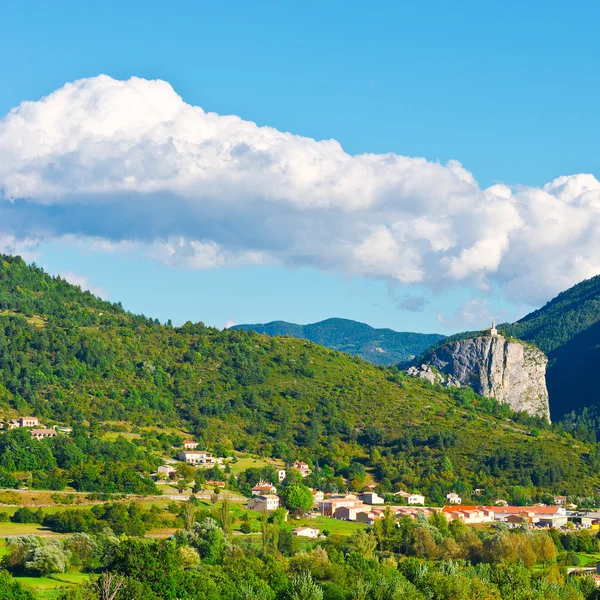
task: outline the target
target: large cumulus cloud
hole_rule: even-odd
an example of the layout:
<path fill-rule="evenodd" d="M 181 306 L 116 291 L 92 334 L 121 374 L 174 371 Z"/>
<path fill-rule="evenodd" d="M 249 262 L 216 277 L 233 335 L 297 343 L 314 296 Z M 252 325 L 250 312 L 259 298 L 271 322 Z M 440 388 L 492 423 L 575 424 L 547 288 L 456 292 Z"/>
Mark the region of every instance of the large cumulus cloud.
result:
<path fill-rule="evenodd" d="M 600 222 L 600 183 L 593 175 L 579 174 L 557 179 L 541 188 L 494 186 L 483 190 L 460 162 L 441 164 L 393 154 L 348 155 L 335 140 L 318 141 L 250 123 L 236 116 L 221 116 L 185 103 L 166 82 L 133 78 L 124 82 L 101 76 L 68 84 L 38 102 L 24 102 L 0 121 L 0 238 L 16 246 L 57 238 L 92 240 L 97 245 L 137 244 L 147 247 L 151 255 L 177 267 L 202 268 L 248 264 L 312 265 L 320 269 L 384 279 L 397 284 L 419 284 L 437 288 L 458 283 L 476 284 L 483 289 L 499 283 L 510 297 L 535 303 L 584 278 L 600 272 L 600 245 L 596 244 Z"/>

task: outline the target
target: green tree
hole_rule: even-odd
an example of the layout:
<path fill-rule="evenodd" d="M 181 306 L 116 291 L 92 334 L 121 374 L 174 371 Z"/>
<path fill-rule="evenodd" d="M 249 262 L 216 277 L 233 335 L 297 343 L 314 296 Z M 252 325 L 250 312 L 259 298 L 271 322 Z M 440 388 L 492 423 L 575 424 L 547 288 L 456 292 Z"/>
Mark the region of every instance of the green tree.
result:
<path fill-rule="evenodd" d="M 313 503 L 313 496 L 311 490 L 305 485 L 297 483 L 289 485 L 282 489 L 280 496 L 284 506 L 294 513 L 311 510 Z"/>

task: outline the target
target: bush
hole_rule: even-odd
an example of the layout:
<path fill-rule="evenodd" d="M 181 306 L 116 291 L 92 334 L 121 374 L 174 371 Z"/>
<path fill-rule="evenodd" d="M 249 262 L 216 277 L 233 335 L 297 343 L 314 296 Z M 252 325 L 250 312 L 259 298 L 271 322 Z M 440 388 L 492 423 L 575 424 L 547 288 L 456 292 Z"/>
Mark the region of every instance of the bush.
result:
<path fill-rule="evenodd" d="M 17 523 L 36 523 L 41 524 L 44 519 L 44 514 L 41 508 L 36 510 L 31 509 L 26 507 L 23 507 L 16 510 L 14 514 L 10 517 L 10 521 Z"/>

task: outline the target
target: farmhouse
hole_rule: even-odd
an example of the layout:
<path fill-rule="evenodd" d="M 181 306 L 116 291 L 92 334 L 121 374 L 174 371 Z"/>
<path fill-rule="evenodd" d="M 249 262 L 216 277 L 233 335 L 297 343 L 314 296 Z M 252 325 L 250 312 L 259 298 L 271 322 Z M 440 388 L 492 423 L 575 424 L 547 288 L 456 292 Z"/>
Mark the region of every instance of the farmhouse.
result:
<path fill-rule="evenodd" d="M 198 447 L 199 443 L 191 440 L 184 440 L 183 445 L 184 449 L 189 450 L 194 450 Z"/>
<path fill-rule="evenodd" d="M 9 429 L 28 427 L 39 427 L 40 425 L 38 418 L 34 417 L 27 416 L 23 416 L 16 419 L 9 420 Z"/>
<path fill-rule="evenodd" d="M 32 438 L 37 439 L 41 439 L 49 437 L 57 437 L 57 432 L 53 429 L 43 428 L 35 429 L 35 428 L 30 430 L 30 434 Z"/>

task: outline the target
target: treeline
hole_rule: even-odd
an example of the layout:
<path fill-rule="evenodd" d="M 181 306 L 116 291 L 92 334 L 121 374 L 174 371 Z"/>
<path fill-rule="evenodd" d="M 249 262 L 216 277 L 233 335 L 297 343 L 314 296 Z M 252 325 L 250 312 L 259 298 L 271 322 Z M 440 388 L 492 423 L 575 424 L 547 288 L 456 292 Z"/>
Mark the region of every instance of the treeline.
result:
<path fill-rule="evenodd" d="M 568 576 L 564 565 L 569 564 L 574 551 L 598 551 L 598 539 L 586 531 L 566 534 L 510 530 L 501 527 L 496 531 L 470 529 L 458 520 L 448 523 L 442 515 L 414 520 L 403 518 L 398 525 L 388 513 L 370 530 L 360 530 L 349 536 L 332 536 L 300 549 L 288 526 L 263 518 L 259 537 L 232 535 L 233 518 L 227 504 L 208 512 L 189 503 L 181 508 L 185 527 L 170 540 L 156 541 L 115 536 L 108 528 L 92 534 L 81 533 L 57 540 L 45 540 L 33 537 L 9 537 L 2 565 L 14 574 L 31 573 L 47 575 L 73 568 L 102 574 L 82 587 L 72 587 L 62 593 L 61 600 L 101 600 L 108 597 L 123 598 L 210 600 L 356 600 L 473 600 L 500 600 L 506 598 L 524 600 L 591 600 L 598 597 L 592 575 Z M 1 575 L 0 587 L 13 590 L 15 584 L 5 575 Z"/>
<path fill-rule="evenodd" d="M 159 492 L 154 483 L 148 476 L 161 463 L 151 453 L 122 437 L 118 437 L 114 442 L 103 440 L 93 435 L 88 428 L 76 425 L 71 436 L 62 435 L 38 440 L 32 439 L 27 429 L 18 428 L 0 433 L 0 487 L 15 488 L 22 482 L 35 489 L 62 490 L 68 485 L 80 491 L 115 493 L 155 494 Z M 28 474 L 25 480 L 18 478 L 24 473 Z"/>

